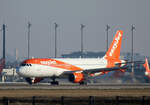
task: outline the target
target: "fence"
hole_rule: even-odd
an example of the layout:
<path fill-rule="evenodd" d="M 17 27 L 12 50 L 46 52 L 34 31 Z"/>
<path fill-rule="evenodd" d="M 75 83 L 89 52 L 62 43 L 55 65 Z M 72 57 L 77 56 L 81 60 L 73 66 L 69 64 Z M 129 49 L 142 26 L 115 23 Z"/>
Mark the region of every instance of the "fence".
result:
<path fill-rule="evenodd" d="M 0 105 L 150 105 L 150 96 L 134 97 L 121 96 L 111 97 L 99 97 L 95 96 L 83 97 L 64 97 L 66 96 L 58 97 L 42 97 L 34 96 L 32 97 L 24 97 L 20 98 L 10 97 L 4 97 L 0 99 L 0 103 L 1 103 Z"/>

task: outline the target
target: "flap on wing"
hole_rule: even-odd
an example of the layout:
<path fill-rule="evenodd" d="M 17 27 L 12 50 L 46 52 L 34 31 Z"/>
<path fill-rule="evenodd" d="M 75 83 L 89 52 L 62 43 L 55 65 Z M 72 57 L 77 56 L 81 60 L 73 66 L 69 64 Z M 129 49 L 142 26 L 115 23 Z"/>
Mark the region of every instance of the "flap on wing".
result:
<path fill-rule="evenodd" d="M 107 68 L 103 68 L 91 69 L 85 70 L 82 72 L 89 73 L 93 73 L 102 72 L 113 71 L 117 71 L 123 69 L 127 69 L 128 67 L 129 66 L 126 66 L 122 67 L 117 67 Z"/>

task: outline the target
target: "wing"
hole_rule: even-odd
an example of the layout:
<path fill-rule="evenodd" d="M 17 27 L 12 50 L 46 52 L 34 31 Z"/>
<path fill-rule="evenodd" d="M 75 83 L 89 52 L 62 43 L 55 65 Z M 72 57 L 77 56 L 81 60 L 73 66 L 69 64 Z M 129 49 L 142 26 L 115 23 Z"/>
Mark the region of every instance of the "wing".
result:
<path fill-rule="evenodd" d="M 123 69 L 127 69 L 127 66 L 123 66 L 125 67 L 119 67 L 105 68 L 101 68 L 91 69 L 85 70 L 82 72 L 87 73 L 91 73 L 104 72 L 117 71 Z"/>
<path fill-rule="evenodd" d="M 121 67 L 117 67 L 107 68 L 103 68 L 89 69 L 82 70 L 70 71 L 66 71 L 63 73 L 64 75 L 71 74 L 75 72 L 83 73 L 87 74 L 101 72 L 107 72 L 114 71 L 118 71 L 122 69 L 127 69 L 128 67 L 129 66 L 125 66 Z"/>

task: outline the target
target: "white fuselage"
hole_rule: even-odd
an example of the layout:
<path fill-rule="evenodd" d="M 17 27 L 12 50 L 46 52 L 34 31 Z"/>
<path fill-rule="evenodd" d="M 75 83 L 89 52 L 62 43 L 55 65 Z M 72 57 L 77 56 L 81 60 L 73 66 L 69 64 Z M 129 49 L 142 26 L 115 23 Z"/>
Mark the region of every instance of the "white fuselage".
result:
<path fill-rule="evenodd" d="M 17 71 L 18 74 L 24 77 L 46 77 L 59 76 L 65 71 L 69 71 L 71 70 L 67 69 L 55 67 L 47 65 L 33 64 L 29 65 L 20 66 L 20 67 Z M 57 58 L 56 60 L 64 62 L 67 64 L 70 64 L 80 68 L 83 70 L 90 69 L 102 68 L 106 68 L 107 64 L 107 60 L 103 58 L 99 59 L 101 58 L 83 58 L 85 59 L 81 58 Z M 58 66 L 61 64 L 55 64 Z M 68 65 L 68 67 L 69 69 L 70 65 Z"/>
<path fill-rule="evenodd" d="M 120 60 L 120 52 L 121 44 L 122 40 L 123 32 L 122 30 L 118 30 L 116 33 L 114 38 L 109 48 L 104 57 L 100 59 L 98 58 L 53 58 L 55 59 L 47 58 L 36 58 L 30 59 L 23 61 L 22 66 L 17 70 L 18 74 L 24 77 L 46 77 L 59 76 L 66 71 L 73 71 L 77 72 L 78 71 L 82 72 L 82 70 L 91 70 L 105 68 L 112 68 L 116 66 L 116 64 L 123 63 L 122 62 L 122 60 Z M 98 70 L 95 74 L 100 74 Z M 122 64 L 120 65 L 120 67 L 123 66 Z"/>

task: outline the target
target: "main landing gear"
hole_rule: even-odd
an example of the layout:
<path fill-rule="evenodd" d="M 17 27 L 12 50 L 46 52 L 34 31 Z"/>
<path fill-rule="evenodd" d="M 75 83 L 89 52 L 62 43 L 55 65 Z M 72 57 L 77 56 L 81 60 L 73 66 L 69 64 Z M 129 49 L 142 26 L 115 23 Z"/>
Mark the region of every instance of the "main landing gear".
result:
<path fill-rule="evenodd" d="M 51 85 L 59 85 L 59 82 L 55 80 L 56 78 L 57 77 L 52 77 L 53 82 L 52 80 Z"/>
<path fill-rule="evenodd" d="M 83 85 L 88 85 L 88 81 L 90 76 L 89 77 L 90 73 L 84 73 L 84 80 L 78 84 Z"/>
<path fill-rule="evenodd" d="M 87 85 L 87 81 L 83 81 L 78 84 L 82 85 Z"/>

